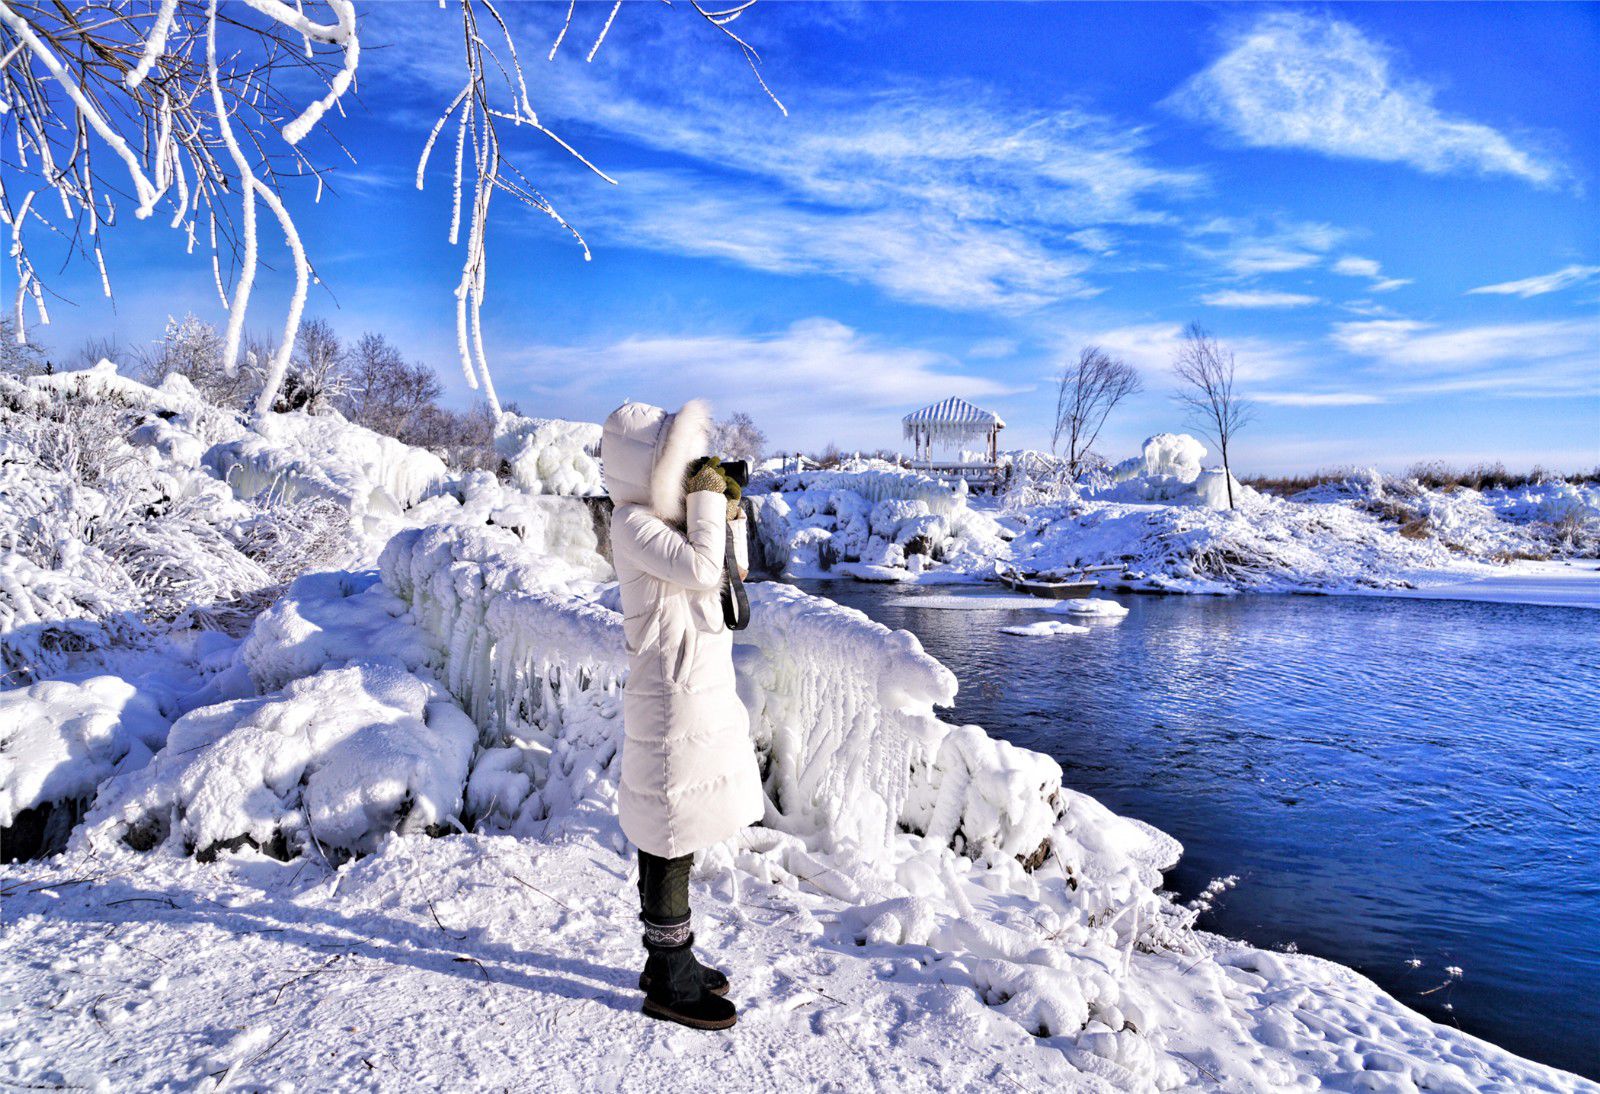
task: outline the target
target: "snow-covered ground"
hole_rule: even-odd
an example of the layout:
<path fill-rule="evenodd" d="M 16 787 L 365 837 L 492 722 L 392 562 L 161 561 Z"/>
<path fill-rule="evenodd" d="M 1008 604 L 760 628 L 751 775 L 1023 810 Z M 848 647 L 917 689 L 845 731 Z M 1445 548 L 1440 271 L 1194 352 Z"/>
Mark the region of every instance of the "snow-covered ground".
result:
<path fill-rule="evenodd" d="M 0 1082 L 95 1089 L 674 1089 L 716 1082 L 733 1088 L 1600 1090 L 1426 1020 L 1351 971 L 1307 956 L 1263 952 L 1195 931 L 1198 911 L 1161 892 L 1161 874 L 1182 851 L 1173 839 L 1066 787 L 1054 760 L 941 720 L 957 682 L 912 636 L 785 585 L 752 585 L 753 620 L 735 653 L 769 801 L 764 821 L 699 857 L 694 884 L 702 951 L 729 971 L 743 1018 L 733 1034 L 704 1034 L 644 1020 L 634 985 L 640 960 L 629 852 L 614 818 L 624 660 L 601 524 L 579 493 L 593 485 L 592 430 L 575 423 L 504 421 L 506 475 L 448 476 L 434 459 L 334 418 L 285 415 L 261 433 L 196 405 L 179 389 L 148 390 L 106 373 L 5 386 L 7 504 L 0 572 L 49 574 L 54 601 L 26 582 L 0 585 L 0 631 L 13 687 L 0 692 L 0 805 L 9 840 L 66 841 L 66 851 L 0 871 Z M 888 568 L 913 540 L 979 572 L 974 543 L 999 538 L 1000 520 L 902 479 L 882 479 L 870 504 L 828 499 L 823 516 L 856 528 Z M 97 414 L 111 475 L 40 440 L 70 394 L 75 412 Z M 258 529 L 300 519 L 315 506 L 326 552 L 285 588 L 304 545 Z M 107 534 L 104 514 L 132 515 L 144 538 Z M 176 593 L 153 551 L 181 545 Z M 211 500 L 170 523 L 171 491 Z M 224 617 L 171 601 L 216 595 L 231 605 Z M 93 599 L 97 580 L 121 573 L 120 600 Z M 225 583 L 207 567 L 239 556 Z M 829 499 L 849 482 L 806 485 Z"/>
<path fill-rule="evenodd" d="M 1561 561 L 1522 561 L 1507 566 L 1503 571 L 1473 580 L 1452 583 L 1422 584 L 1410 589 L 1390 590 L 1391 595 L 1431 599 L 1444 599 L 1566 607 L 1600 608 L 1600 559 L 1576 559 Z"/>

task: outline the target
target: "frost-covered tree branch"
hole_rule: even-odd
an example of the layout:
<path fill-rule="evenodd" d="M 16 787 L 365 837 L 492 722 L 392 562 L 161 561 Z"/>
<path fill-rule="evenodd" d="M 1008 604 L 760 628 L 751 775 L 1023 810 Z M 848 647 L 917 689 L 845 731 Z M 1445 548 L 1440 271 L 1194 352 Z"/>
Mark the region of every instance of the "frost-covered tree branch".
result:
<path fill-rule="evenodd" d="M 265 380 L 255 402 L 257 415 L 270 411 L 285 376 L 315 270 L 294 219 L 291 180 L 314 185 L 313 201 L 323 196 L 326 146 L 306 139 L 320 129 L 339 150 L 331 126 L 354 83 L 362 53 L 355 0 L 31 0 L 0 0 L 0 113 L 8 121 L 0 161 L 0 218 L 10 230 L 8 254 L 16 275 L 11 305 L 16 339 L 26 341 L 28 305 L 40 323 L 48 323 L 51 293 L 36 257 L 42 243 L 96 264 L 103 294 L 113 296 L 104 236 L 125 209 L 141 220 L 162 212 L 190 249 L 208 248 L 217 293 L 228 314 L 222 364 L 230 375 L 239 367 L 245 321 L 261 262 L 261 222 L 268 219 L 281 235 L 295 281 L 281 336 L 270 361 L 254 362 Z M 491 201 L 498 190 L 560 223 L 588 253 L 587 245 L 525 174 L 508 161 L 503 126 L 533 130 L 609 182 L 613 181 L 542 123 L 533 106 L 513 30 L 493 0 L 454 0 L 462 51 L 462 86 L 425 140 L 415 178 L 419 189 L 438 140 L 454 136 L 453 207 L 448 238 L 465 252 L 455 296 L 459 354 L 468 380 L 499 411 L 483 344 L 482 310 L 487 284 L 487 238 Z M 729 27 L 751 4 L 716 11 L 691 3 L 696 16 L 738 47 L 769 96 L 754 49 Z M 620 16 L 621 4 L 611 7 L 586 56 L 592 61 Z M 573 4 L 548 55 L 553 60 L 573 23 Z"/>
<path fill-rule="evenodd" d="M 8 137 L 0 159 L 0 218 L 10 229 L 9 254 L 17 277 L 13 305 L 17 338 L 26 338 L 26 306 L 31 300 L 38 321 L 48 324 L 47 289 L 30 241 L 40 231 L 97 265 L 103 294 L 113 296 L 103 237 L 125 207 L 142 220 L 163 209 L 191 252 L 197 244 L 210 249 L 216 289 L 230 316 L 222 364 L 230 371 L 237 367 L 242 329 L 259 260 L 257 203 L 265 204 L 284 235 L 297 276 L 290 321 L 267 375 L 281 378 L 313 272 L 281 192 L 289 176 L 310 176 L 321 190 L 321 166 L 297 147 L 352 85 L 359 54 L 353 0 L 320 0 L 326 22 L 274 0 L 244 0 L 223 11 L 214 0 L 81 0 L 77 3 L 0 0 L 0 111 L 8 116 Z M 326 90 L 302 100 L 281 89 L 303 85 Z M 263 390 L 256 408 L 263 414 L 276 391 Z"/>

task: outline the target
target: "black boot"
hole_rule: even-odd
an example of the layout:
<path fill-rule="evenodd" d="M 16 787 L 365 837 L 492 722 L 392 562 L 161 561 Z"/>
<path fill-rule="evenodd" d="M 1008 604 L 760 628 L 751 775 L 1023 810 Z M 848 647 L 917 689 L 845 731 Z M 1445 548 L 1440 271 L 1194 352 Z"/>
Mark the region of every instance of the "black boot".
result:
<path fill-rule="evenodd" d="M 705 989 L 703 972 L 707 971 L 695 958 L 692 951 L 693 935 L 682 943 L 670 946 L 653 943 L 647 935 L 644 941 L 649 956 L 640 982 L 648 985 L 642 1010 L 646 1015 L 700 1029 L 717 1030 L 730 1028 L 737 1020 L 736 1008 L 731 1002 Z"/>
<path fill-rule="evenodd" d="M 703 964 L 691 951 L 691 956 L 699 968 L 703 990 L 715 996 L 726 996 L 730 988 L 730 983 L 726 975 L 719 970 Z M 640 991 L 648 993 L 653 982 L 648 962 L 646 968 L 640 975 L 638 986 Z"/>
<path fill-rule="evenodd" d="M 641 914 L 639 918 L 645 925 L 647 936 L 654 934 L 658 943 L 673 943 L 677 939 L 661 932 L 676 928 L 684 934 L 688 933 L 688 916 L 677 917 L 658 923 Z M 728 977 L 720 970 L 704 965 L 695 957 L 695 963 L 699 967 L 702 987 L 705 991 L 717 996 L 725 996 L 731 988 Z M 653 982 L 648 962 L 646 968 L 640 975 L 638 985 L 640 991 L 648 993 Z M 651 939 L 647 937 L 645 941 L 648 949 Z"/>

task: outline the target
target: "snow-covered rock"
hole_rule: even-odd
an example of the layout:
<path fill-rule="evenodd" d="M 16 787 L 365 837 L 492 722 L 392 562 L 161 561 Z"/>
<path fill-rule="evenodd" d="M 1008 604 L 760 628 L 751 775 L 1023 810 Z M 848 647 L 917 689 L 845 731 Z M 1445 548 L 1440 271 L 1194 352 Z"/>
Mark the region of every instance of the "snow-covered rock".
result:
<path fill-rule="evenodd" d="M 26 687 L 0 691 L 0 828 L 10 827 L 21 811 L 50 803 L 91 800 L 100 784 L 120 770 L 142 766 L 164 742 L 171 719 L 153 697 L 139 690 L 132 682 L 113 676 L 101 675 L 78 681 L 45 681 Z"/>
<path fill-rule="evenodd" d="M 190 712 L 173 724 L 165 747 L 149 766 L 110 783 L 86 821 L 88 844 L 112 848 L 118 841 L 142 849 L 169 841 L 202 856 L 247 843 L 282 855 L 345 855 L 372 852 L 388 832 L 420 831 L 458 821 L 462 791 L 477 735 L 476 727 L 440 687 L 391 658 L 376 656 L 318 670 L 262 697 L 229 701 Z"/>
<path fill-rule="evenodd" d="M 817 576 L 833 571 L 840 563 L 860 565 L 840 568 L 838 572 L 882 580 L 890 569 L 905 579 L 933 572 L 970 575 L 986 570 L 988 561 L 1003 549 L 1004 531 L 989 513 L 972 508 L 964 481 L 952 487 L 928 476 L 883 465 L 856 471 L 811 471 L 758 477 L 747 492 L 755 513 L 755 533 L 761 542 L 761 555 L 776 571 L 789 576 Z"/>

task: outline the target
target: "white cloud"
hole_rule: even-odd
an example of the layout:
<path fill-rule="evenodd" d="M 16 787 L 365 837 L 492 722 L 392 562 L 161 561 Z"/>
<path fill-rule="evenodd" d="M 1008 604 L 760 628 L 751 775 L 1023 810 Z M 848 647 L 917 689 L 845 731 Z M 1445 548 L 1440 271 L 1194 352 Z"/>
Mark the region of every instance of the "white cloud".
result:
<path fill-rule="evenodd" d="M 1379 278 L 1369 286 L 1370 291 L 1377 292 L 1387 292 L 1404 286 L 1413 283 L 1412 279 L 1402 278 Z"/>
<path fill-rule="evenodd" d="M 1381 265 L 1377 260 L 1356 256 L 1344 256 L 1333 263 L 1332 269 L 1335 273 L 1347 276 L 1371 278 L 1370 292 L 1388 292 L 1412 283 L 1412 279 L 1387 277 L 1382 274 Z"/>
<path fill-rule="evenodd" d="M 1021 107 L 981 85 L 946 81 L 905 82 L 883 89 L 776 86 L 791 108 L 785 118 L 758 91 L 737 50 L 708 49 L 699 28 L 664 18 L 604 44 L 605 64 L 584 65 L 564 58 L 541 70 L 541 118 L 581 148 L 596 144 L 589 131 L 634 148 L 611 159 L 621 186 L 597 200 L 589 183 L 554 188 L 560 209 L 599 247 L 609 242 L 588 211 L 601 205 L 623 243 L 669 252 L 709 256 L 771 272 L 824 274 L 875 287 L 893 298 L 945 308 L 1020 311 L 1093 293 L 1085 278 L 1091 260 L 1116 249 L 1112 226 L 1168 223 L 1170 202 L 1203 186 L 1201 172 L 1156 164 L 1142 129 L 1070 104 L 1045 109 Z M 649 170 L 629 173 L 613 161 L 648 150 Z M 976 279 L 972 292 L 959 290 L 963 277 Z"/>
<path fill-rule="evenodd" d="M 527 389 L 565 408 L 563 412 L 601 420 L 624 396 L 673 407 L 692 397 L 709 395 L 718 413 L 749 412 L 775 447 L 813 449 L 831 440 L 848 447 L 896 444 L 901 415 L 937 397 L 988 398 L 1015 390 L 996 379 L 962 373 L 956 361 L 931 351 L 887 344 L 828 318 L 811 318 L 767 334 L 640 335 L 605 344 L 530 347 L 500 355 L 497 367 L 505 390 Z"/>
<path fill-rule="evenodd" d="M 1396 391 L 1414 394 L 1434 392 L 1503 390 L 1523 395 L 1559 395 L 1600 390 L 1600 318 L 1589 318 L 1445 328 L 1429 323 L 1406 319 L 1382 319 L 1334 324 L 1333 343 L 1353 354 L 1371 359 L 1387 368 L 1390 378 L 1403 381 Z"/>
<path fill-rule="evenodd" d="M 1211 293 L 1201 297 L 1201 302 L 1213 307 L 1236 308 L 1291 308 L 1319 303 L 1320 299 L 1315 296 L 1290 292 L 1237 290 L 1226 290 Z"/>
<path fill-rule="evenodd" d="M 1253 219 L 1216 217 L 1191 230 L 1191 234 L 1201 241 L 1220 236 L 1220 242 L 1194 242 L 1189 249 L 1240 277 L 1304 269 L 1321 263 L 1327 251 L 1338 245 L 1348 234 L 1342 229 L 1325 223 L 1272 221 L 1263 224 Z"/>
<path fill-rule="evenodd" d="M 1484 294 L 1515 295 L 1525 298 L 1546 294 L 1586 282 L 1600 275 L 1600 266 L 1571 265 L 1552 273 L 1470 289 L 1467 294 Z"/>
<path fill-rule="evenodd" d="M 1382 396 L 1367 392 L 1264 392 L 1254 391 L 1248 396 L 1253 400 L 1265 404 L 1307 408 L 1326 407 L 1341 407 L 1382 404 L 1387 400 Z"/>
<path fill-rule="evenodd" d="M 1170 381 L 1173 360 L 1182 343 L 1184 327 L 1177 323 L 1150 323 L 1130 325 L 1090 332 L 1079 338 L 1066 340 L 1067 344 L 1097 344 L 1114 356 L 1120 357 L 1155 381 L 1165 384 Z M 1219 341 L 1235 354 L 1237 376 L 1242 383 L 1278 381 L 1305 371 L 1306 365 L 1298 348 L 1266 339 L 1218 334 Z"/>
<path fill-rule="evenodd" d="M 666 252 L 718 258 L 754 269 L 787 274 L 823 274 L 875 286 L 898 299 L 950 309 L 1021 312 L 1056 300 L 1094 296 L 1099 290 L 1084 279 L 1090 261 L 1082 255 L 1046 249 L 1032 233 L 1011 227 L 964 222 L 911 210 L 885 208 L 820 211 L 766 190 L 726 190 L 704 185 L 692 175 L 672 172 L 622 174 L 620 188 L 586 191 L 570 208 L 592 237 Z"/>
<path fill-rule="evenodd" d="M 1427 84 L 1396 74 L 1393 51 L 1345 21 L 1287 11 L 1274 11 L 1261 16 L 1232 39 L 1227 52 L 1171 95 L 1166 103 L 1189 117 L 1217 124 L 1251 147 L 1302 148 L 1327 155 L 1408 164 L 1430 174 L 1443 174 L 1463 170 L 1510 176 L 1544 187 L 1558 181 L 1557 166 L 1518 146 L 1495 128 L 1444 113 L 1433 104 L 1434 92 Z"/>
<path fill-rule="evenodd" d="M 1380 263 L 1373 259 L 1354 256 L 1345 256 L 1336 261 L 1332 268 L 1334 272 L 1342 275 L 1375 278 L 1379 277 L 1381 269 Z"/>

